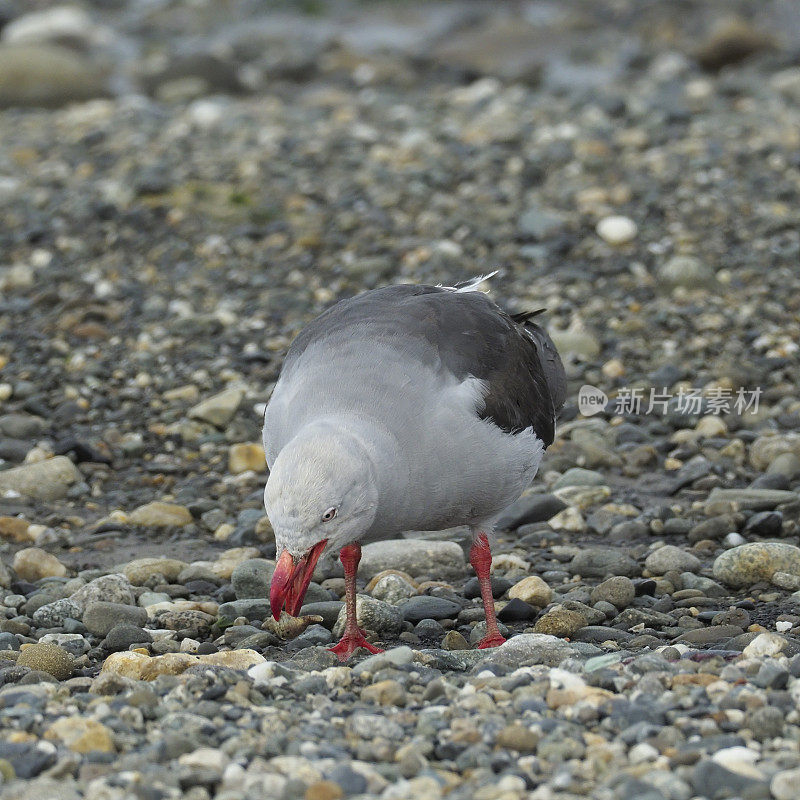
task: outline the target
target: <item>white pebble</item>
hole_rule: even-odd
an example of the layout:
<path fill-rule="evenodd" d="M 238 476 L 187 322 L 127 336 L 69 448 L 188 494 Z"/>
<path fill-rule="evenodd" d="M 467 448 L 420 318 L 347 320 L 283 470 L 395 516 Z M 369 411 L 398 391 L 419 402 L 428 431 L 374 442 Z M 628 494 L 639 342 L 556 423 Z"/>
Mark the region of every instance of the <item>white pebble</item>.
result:
<path fill-rule="evenodd" d="M 775 633 L 768 632 L 760 634 L 744 648 L 743 655 L 745 658 L 776 657 L 780 655 L 787 645 L 787 640 Z"/>
<path fill-rule="evenodd" d="M 723 546 L 731 548 L 736 547 L 747 543 L 747 540 L 738 533 L 736 532 L 730 532 L 723 540 Z"/>
<path fill-rule="evenodd" d="M 635 222 L 628 217 L 620 216 L 610 216 L 602 219 L 597 225 L 596 230 L 598 235 L 609 244 L 614 245 L 621 245 L 632 241 L 636 236 L 638 232 L 638 228 Z"/>
<path fill-rule="evenodd" d="M 759 758 L 759 754 L 753 750 L 743 746 L 734 746 L 721 749 L 712 755 L 712 760 L 729 770 L 738 774 L 743 775 L 757 779 L 763 779 L 763 774 L 755 765 Z"/>
<path fill-rule="evenodd" d="M 800 768 L 778 772 L 772 779 L 770 786 L 770 790 L 775 800 L 794 800 L 797 796 L 797 786 L 800 781 Z"/>
<path fill-rule="evenodd" d="M 629 750 L 628 756 L 631 764 L 638 764 L 655 760 L 659 755 L 659 751 L 647 742 L 642 742 L 635 745 Z"/>

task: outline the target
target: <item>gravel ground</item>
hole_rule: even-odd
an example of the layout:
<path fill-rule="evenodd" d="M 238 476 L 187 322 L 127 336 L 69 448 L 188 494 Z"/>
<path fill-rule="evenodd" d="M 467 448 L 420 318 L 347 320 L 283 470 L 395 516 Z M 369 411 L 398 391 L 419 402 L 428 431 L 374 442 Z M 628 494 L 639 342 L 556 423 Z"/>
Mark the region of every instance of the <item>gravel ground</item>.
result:
<path fill-rule="evenodd" d="M 226 800 L 374 798 L 670 800 L 795 799 L 800 778 L 800 370 L 800 13 L 786 2 L 421 3 L 405 4 L 206 2 L 96 2 L 53 13 L 51 3 L 0 2 L 0 554 L 0 791 L 5 799 Z M 541 308 L 567 365 L 571 397 L 534 487 L 501 517 L 493 567 L 497 609 L 511 639 L 497 650 L 473 651 L 483 627 L 478 589 L 465 558 L 466 529 L 365 546 L 359 604 L 360 622 L 387 653 L 340 665 L 326 649 L 341 626 L 342 567 L 330 560 L 319 565 L 300 619 L 264 624 L 275 546 L 261 500 L 267 472 L 259 443 L 261 415 L 288 343 L 303 324 L 336 299 L 391 282 L 451 283 L 498 268 L 491 294 L 511 310 Z M 604 392 L 594 409 L 577 405 L 585 384 Z"/>

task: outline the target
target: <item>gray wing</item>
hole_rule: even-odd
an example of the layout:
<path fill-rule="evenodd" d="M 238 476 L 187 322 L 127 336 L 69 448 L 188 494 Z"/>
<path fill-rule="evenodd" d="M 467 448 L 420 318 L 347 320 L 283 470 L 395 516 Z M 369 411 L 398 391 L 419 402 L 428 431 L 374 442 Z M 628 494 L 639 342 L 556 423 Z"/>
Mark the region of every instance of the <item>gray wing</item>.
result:
<path fill-rule="evenodd" d="M 493 422 L 508 433 L 515 433 L 531 427 L 546 446 L 553 442 L 556 412 L 563 404 L 567 392 L 564 370 L 554 344 L 543 328 L 529 321 L 529 315 L 520 315 L 516 321 L 480 292 L 460 292 L 433 286 L 399 285 L 374 290 L 336 304 L 303 329 L 291 346 L 284 363 L 283 374 L 288 378 L 294 370 L 302 368 L 303 354 L 309 347 L 324 340 L 332 346 L 353 336 L 395 343 L 399 358 L 416 359 L 422 366 L 446 370 L 460 380 L 472 377 L 483 380 L 487 388 L 480 416 Z M 331 376 L 331 383 L 334 387 L 338 376 Z"/>

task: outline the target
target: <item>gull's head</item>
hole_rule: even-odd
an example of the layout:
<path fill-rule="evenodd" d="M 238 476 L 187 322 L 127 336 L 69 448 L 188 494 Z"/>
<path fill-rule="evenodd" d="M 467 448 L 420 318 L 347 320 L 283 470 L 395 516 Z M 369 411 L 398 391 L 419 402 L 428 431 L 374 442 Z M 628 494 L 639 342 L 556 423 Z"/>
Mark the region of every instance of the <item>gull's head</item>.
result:
<path fill-rule="evenodd" d="M 353 541 L 358 541 L 371 526 L 376 516 L 378 495 L 374 468 L 366 450 L 356 438 L 348 434 L 328 431 L 298 436 L 283 448 L 273 463 L 265 490 L 265 507 L 275 533 L 278 558 L 271 585 L 270 598 L 273 615 L 278 618 L 284 605 L 288 613 L 297 615 L 318 559 L 327 546 L 335 550 Z"/>

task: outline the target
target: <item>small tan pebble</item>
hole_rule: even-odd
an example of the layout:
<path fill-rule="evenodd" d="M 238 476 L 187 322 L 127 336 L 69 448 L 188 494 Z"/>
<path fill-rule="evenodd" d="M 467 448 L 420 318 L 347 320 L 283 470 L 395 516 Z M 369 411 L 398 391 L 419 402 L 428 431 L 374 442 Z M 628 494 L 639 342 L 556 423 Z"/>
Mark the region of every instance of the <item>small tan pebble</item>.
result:
<path fill-rule="evenodd" d="M 329 780 L 319 780 L 309 785 L 304 796 L 304 800 L 339 800 L 344 797 L 344 790 L 336 783 Z"/>
<path fill-rule="evenodd" d="M 18 666 L 24 666 L 34 670 L 48 673 L 60 681 L 71 677 L 74 669 L 74 659 L 71 654 L 59 646 L 48 643 L 35 643 L 22 647 L 16 662 Z"/>
<path fill-rule="evenodd" d="M 129 514 L 129 520 L 131 524 L 149 527 L 181 527 L 194 522 L 190 511 L 184 506 L 177 504 L 156 501 L 146 504 L 135 509 Z"/>
<path fill-rule="evenodd" d="M 64 577 L 67 573 L 67 569 L 55 556 L 39 548 L 31 547 L 18 551 L 15 555 L 12 563 L 12 567 L 19 577 L 24 580 L 33 582 L 46 577 Z"/>
<path fill-rule="evenodd" d="M 162 575 L 168 582 L 175 581 L 182 570 L 187 566 L 186 562 L 175 559 L 155 557 L 147 557 L 130 561 L 122 567 L 121 571 L 128 579 L 131 584 L 142 585 L 153 575 Z"/>
<path fill-rule="evenodd" d="M 283 610 L 277 621 L 271 615 L 262 623 L 262 629 L 287 640 L 295 638 L 305 631 L 311 624 L 319 624 L 323 622 L 323 617 L 316 615 L 305 615 L 298 617 L 293 617 Z"/>
<path fill-rule="evenodd" d="M 398 681 L 391 679 L 387 679 L 372 684 L 363 688 L 361 692 L 361 700 L 365 702 L 371 702 L 386 706 L 405 706 L 407 698 L 405 689 Z"/>
<path fill-rule="evenodd" d="M 243 547 L 233 548 L 222 552 L 216 560 L 210 564 L 209 569 L 215 576 L 224 580 L 230 580 L 233 570 L 241 563 L 250 559 L 257 558 L 261 558 L 261 551 L 254 547 L 247 546 Z"/>
<path fill-rule="evenodd" d="M 260 541 L 267 542 L 274 541 L 274 531 L 269 518 L 265 515 L 258 520 L 255 527 L 255 535 Z"/>
<path fill-rule="evenodd" d="M 18 543 L 29 542 L 33 539 L 29 533 L 30 523 L 26 520 L 20 517 L 0 516 L 0 538 Z"/>
<path fill-rule="evenodd" d="M 534 632 L 547 634 L 562 637 L 569 637 L 585 626 L 587 622 L 585 617 L 580 612 L 556 606 L 539 618 L 534 626 Z"/>
<path fill-rule="evenodd" d="M 137 650 L 114 653 L 105 658 L 100 674 L 109 673 L 136 680 L 152 680 L 161 675 L 177 675 L 196 664 L 200 664 L 223 667 L 236 670 L 245 670 L 266 660 L 263 656 L 251 649 L 245 649 L 226 651 L 205 655 L 196 655 L 185 653 L 170 653 L 160 656 L 150 657 L 142 648 Z"/>
<path fill-rule="evenodd" d="M 720 416 L 714 415 L 708 415 L 701 418 L 696 425 L 695 429 L 698 434 L 705 437 L 711 437 L 724 435 L 728 432 L 728 428 L 725 422 Z"/>
<path fill-rule="evenodd" d="M 459 632 L 451 629 L 445 636 L 442 642 L 442 648 L 449 651 L 468 650 L 470 646 L 465 637 Z"/>
<path fill-rule="evenodd" d="M 416 587 L 418 594 L 427 594 L 432 589 L 443 589 L 452 590 L 453 586 L 443 581 L 430 580 L 419 583 Z"/>
<path fill-rule="evenodd" d="M 538 576 L 529 576 L 516 583 L 509 591 L 509 598 L 514 599 L 519 599 L 527 603 L 540 607 L 544 607 L 551 601 L 553 593 L 552 590 L 544 580 Z"/>
<path fill-rule="evenodd" d="M 72 717 L 63 717 L 55 721 L 44 733 L 44 739 L 56 739 L 62 742 L 71 750 L 78 753 L 88 753 L 94 751 L 110 753 L 116 750 L 114 743 L 112 731 L 100 722 L 93 719 L 74 716 Z"/>
<path fill-rule="evenodd" d="M 266 469 L 266 463 L 265 454 L 263 448 L 260 444 L 252 443 L 238 443 L 231 445 L 229 450 L 228 463 L 228 470 L 233 474 L 238 474 L 250 470 L 263 473 Z"/>
<path fill-rule="evenodd" d="M 235 525 L 223 521 L 214 531 L 214 539 L 217 541 L 227 541 L 232 535 L 236 529 Z"/>
<path fill-rule="evenodd" d="M 521 723 L 512 723 L 499 731 L 496 738 L 496 744 L 500 747 L 515 750 L 521 752 L 535 752 L 542 734 L 531 730 Z"/>
<path fill-rule="evenodd" d="M 371 579 L 365 588 L 365 593 L 371 593 L 378 581 L 383 578 L 390 575 L 394 575 L 401 578 L 416 588 L 419 588 L 418 583 L 407 573 L 403 571 L 394 569 L 389 569 L 376 573 Z"/>
<path fill-rule="evenodd" d="M 618 359 L 611 359 L 602 366 L 602 372 L 605 377 L 614 378 L 620 377 L 625 374 L 625 369 L 623 363 Z"/>

